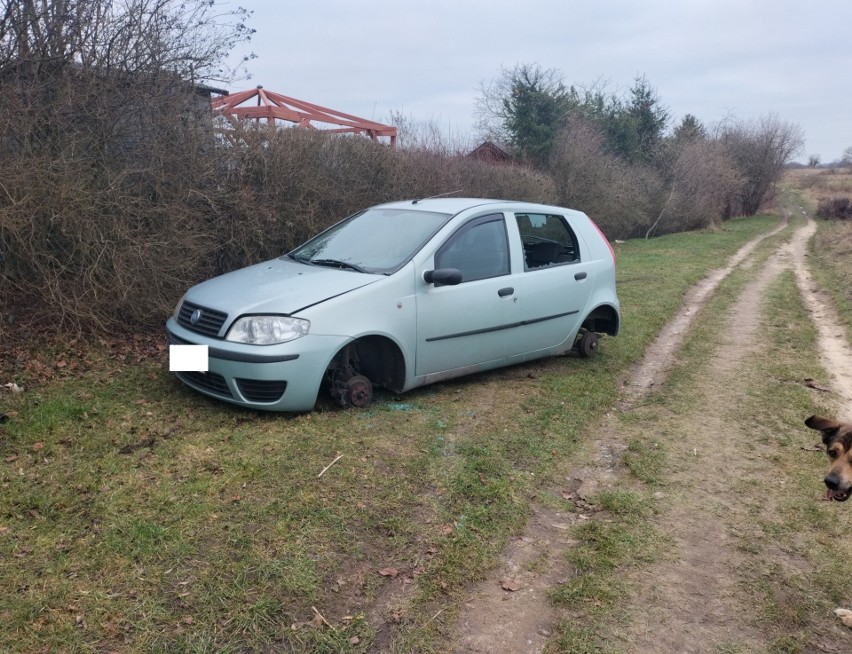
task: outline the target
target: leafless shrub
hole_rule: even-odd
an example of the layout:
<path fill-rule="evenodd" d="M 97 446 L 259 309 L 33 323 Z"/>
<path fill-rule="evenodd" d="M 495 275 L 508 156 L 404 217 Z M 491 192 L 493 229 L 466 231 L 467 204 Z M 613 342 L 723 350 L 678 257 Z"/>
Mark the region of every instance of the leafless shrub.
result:
<path fill-rule="evenodd" d="M 656 199 L 657 217 L 645 233 L 646 238 L 652 235 L 684 231 L 712 226 L 721 220 L 725 209 L 742 184 L 742 179 L 734 163 L 723 146 L 717 142 L 701 138 L 670 143 L 669 164 L 663 167 L 664 182 Z"/>
<path fill-rule="evenodd" d="M 609 238 L 623 238 L 640 235 L 651 224 L 651 193 L 658 183 L 651 171 L 628 164 L 615 155 L 606 152 L 604 136 L 594 124 L 581 118 L 573 117 L 567 121 L 557 141 L 550 165 L 550 170 L 555 182 L 560 204 L 584 211 L 594 219 Z"/>
<path fill-rule="evenodd" d="M 216 242 L 204 208 L 215 189 L 209 104 L 190 80 L 217 75 L 230 47 L 245 34 L 238 11 L 236 23 L 227 23 L 234 13 L 220 13 L 215 3 L 199 0 L 130 0 L 120 3 L 104 0 L 36 0 L 3 4 L 0 14 L 0 163 L 4 172 L 0 194 L 0 251 L 5 259 L 0 274 L 0 300 L 12 313 L 24 304 L 34 304 L 45 321 L 66 326 L 112 326 L 151 323 L 169 311 L 181 289 L 212 271 L 208 254 Z"/>
<path fill-rule="evenodd" d="M 827 198 L 819 200 L 817 211 L 817 216 L 834 220 L 852 220 L 852 199 L 845 197 L 835 197 L 833 198 Z"/>

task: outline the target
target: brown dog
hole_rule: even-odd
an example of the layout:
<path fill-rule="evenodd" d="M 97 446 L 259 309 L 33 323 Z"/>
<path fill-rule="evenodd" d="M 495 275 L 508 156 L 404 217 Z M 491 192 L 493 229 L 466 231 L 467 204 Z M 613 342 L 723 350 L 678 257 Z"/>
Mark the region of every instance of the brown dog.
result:
<path fill-rule="evenodd" d="M 848 500 L 852 491 L 852 423 L 843 423 L 819 416 L 812 416 L 805 421 L 806 426 L 822 432 L 822 439 L 831 462 L 829 471 L 824 480 L 827 487 L 827 499 L 842 502 Z"/>

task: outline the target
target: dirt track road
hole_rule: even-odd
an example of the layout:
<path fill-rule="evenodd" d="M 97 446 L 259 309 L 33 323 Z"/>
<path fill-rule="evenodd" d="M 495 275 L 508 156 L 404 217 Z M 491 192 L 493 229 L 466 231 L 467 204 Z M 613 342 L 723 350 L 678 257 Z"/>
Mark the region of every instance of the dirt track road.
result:
<path fill-rule="evenodd" d="M 662 420 L 662 428 L 678 435 L 668 451 L 674 473 L 666 487 L 665 514 L 657 526 L 673 544 L 672 555 L 631 572 L 632 586 L 640 590 L 619 609 L 630 620 L 616 620 L 611 642 L 618 651 L 660 654 L 698 652 L 770 652 L 765 631 L 757 628 L 749 610 L 748 595 L 736 571 L 750 563 L 733 535 L 748 529 L 750 511 L 784 511 L 769 492 L 757 504 L 754 495 L 738 493 L 738 482 L 769 489 L 777 482 L 772 464 L 749 443 L 748 429 L 736 415 L 743 388 L 756 373 L 753 362 L 762 356 L 761 301 L 782 272 L 793 270 L 804 302 L 818 331 L 823 368 L 834 373 L 829 383 L 839 412 L 852 410 L 852 352 L 835 313 L 811 279 L 806 266 L 807 243 L 817 228 L 811 220 L 795 230 L 789 241 L 759 264 L 751 255 L 761 240 L 784 229 L 786 219 L 773 231 L 744 246 L 727 264 L 690 291 L 680 312 L 662 332 L 624 386 L 621 411 L 631 411 L 664 380 L 696 316 L 725 277 L 737 268 L 749 268 L 749 280 L 725 318 L 727 325 L 697 383 L 696 391 L 702 399 L 696 411 Z M 461 614 L 456 653 L 541 653 L 552 636 L 556 619 L 547 591 L 569 575 L 562 554 L 573 545 L 568 528 L 586 516 L 537 507 L 524 535 L 510 542 L 494 575 L 476 587 Z M 643 424 L 626 425 L 609 415 L 595 431 L 591 456 L 570 474 L 577 498 L 591 497 L 598 489 L 616 487 L 628 473 L 618 462 L 630 439 L 642 434 Z M 839 630 L 820 652 L 852 651 L 852 637 Z M 500 588 L 500 580 L 507 577 L 522 580 L 522 590 L 509 594 Z M 782 569 L 796 564 L 780 556 L 772 563 Z M 545 559 L 548 565 L 531 565 Z"/>

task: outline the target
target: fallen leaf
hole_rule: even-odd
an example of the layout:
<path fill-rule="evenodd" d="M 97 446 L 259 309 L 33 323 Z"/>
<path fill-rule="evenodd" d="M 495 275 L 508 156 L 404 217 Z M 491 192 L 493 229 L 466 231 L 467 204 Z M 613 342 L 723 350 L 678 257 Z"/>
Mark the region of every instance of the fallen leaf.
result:
<path fill-rule="evenodd" d="M 17 455 L 10 455 L 5 458 L 5 462 L 10 463 L 15 461 L 19 458 L 18 457 Z"/>
<path fill-rule="evenodd" d="M 33 451 L 38 451 L 43 450 L 45 446 L 43 442 L 35 442 L 32 447 Z"/>
<path fill-rule="evenodd" d="M 11 382 L 9 383 L 4 384 L 4 387 L 8 389 L 12 392 L 15 393 L 19 393 L 23 392 L 24 388 L 19 386 L 15 383 Z"/>
<path fill-rule="evenodd" d="M 446 524 L 441 527 L 441 531 L 442 535 L 447 536 L 448 536 L 453 533 L 455 529 L 454 525 L 450 524 Z"/>
<path fill-rule="evenodd" d="M 398 569 L 392 567 L 388 567 L 382 569 L 378 571 L 380 575 L 392 578 L 395 578 L 399 573 Z"/>
<path fill-rule="evenodd" d="M 511 578 L 504 578 L 501 582 L 501 588 L 507 591 L 511 591 L 512 592 L 520 590 L 522 588 L 522 584 L 518 580 Z"/>
<path fill-rule="evenodd" d="M 359 637 L 358 636 L 354 636 L 349 639 L 349 643 L 353 645 L 357 645 L 361 642 Z"/>

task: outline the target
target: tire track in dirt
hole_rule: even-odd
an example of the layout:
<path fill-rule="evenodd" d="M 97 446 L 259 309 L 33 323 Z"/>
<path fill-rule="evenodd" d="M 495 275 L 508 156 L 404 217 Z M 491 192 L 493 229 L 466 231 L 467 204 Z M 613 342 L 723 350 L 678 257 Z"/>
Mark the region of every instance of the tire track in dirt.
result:
<path fill-rule="evenodd" d="M 769 488 L 774 483 L 774 471 L 749 448 L 748 427 L 730 415 L 748 381 L 742 366 L 745 360 L 760 353 L 764 345 L 759 337 L 761 299 L 780 273 L 792 265 L 789 244 L 772 254 L 729 310 L 719 344 L 704 374 L 699 377 L 695 391 L 702 400 L 698 409 L 687 415 L 674 416 L 669 455 L 672 461 L 665 519 L 658 525 L 673 542 L 673 555 L 630 574 L 632 585 L 640 590 L 626 610 L 633 620 L 620 636 L 635 654 L 695 653 L 717 651 L 736 643 L 740 651 L 763 651 L 767 646 L 764 635 L 749 621 L 748 600 L 736 571 L 746 560 L 730 533 L 730 516 L 743 516 L 748 510 L 732 487 L 732 480 Z M 802 240 L 802 229 L 793 237 L 796 244 Z M 771 500 L 767 501 L 766 512 L 771 512 Z"/>
<path fill-rule="evenodd" d="M 819 334 L 818 342 L 821 355 L 821 364 L 832 377 L 830 381 L 839 398 L 839 419 L 852 419 L 852 352 L 840 320 L 826 293 L 814 282 L 806 264 L 807 249 L 805 245 L 816 231 L 816 223 L 810 219 L 803 232 L 804 243 L 792 248 L 793 269 L 800 292 Z"/>
<path fill-rule="evenodd" d="M 683 343 L 695 317 L 707 303 L 720 283 L 749 256 L 762 241 L 782 231 L 788 222 L 786 217 L 772 230 L 754 239 L 746 244 L 729 260 L 724 268 L 712 271 L 706 278 L 690 289 L 686 295 L 681 309 L 671 321 L 664 326 L 657 337 L 647 350 L 642 360 L 631 372 L 625 386 L 622 408 L 628 409 L 649 393 L 665 379 L 674 362 L 673 357 Z"/>
<path fill-rule="evenodd" d="M 583 513 L 563 512 L 536 504 L 523 536 L 511 540 L 500 559 L 493 575 L 473 588 L 470 600 L 463 606 L 458 624 L 460 638 L 454 650 L 458 654 L 523 653 L 536 654 L 543 651 L 555 627 L 555 615 L 548 598 L 548 591 L 565 580 L 571 573 L 564 564 L 564 552 L 577 543 L 570 538 L 570 526 L 591 517 Z M 629 409 L 662 382 L 671 366 L 674 354 L 682 344 L 695 317 L 722 281 L 748 257 L 763 240 L 782 231 L 787 223 L 786 217 L 777 227 L 747 243 L 729 260 L 724 268 L 713 271 L 686 294 L 682 308 L 648 349 L 641 363 L 632 370 L 624 387 L 622 409 Z M 599 461 L 574 471 L 566 489 L 581 509 L 598 488 L 614 485 L 619 473 L 614 469 L 626 442 L 608 419 L 597 432 L 595 446 Z M 693 592 L 705 588 L 716 575 L 710 567 L 705 578 L 691 577 Z M 507 578 L 519 583 L 520 591 L 508 593 L 502 589 L 500 581 Z M 709 538 L 706 530 L 697 530 L 707 543 L 715 543 L 719 536 Z M 781 269 L 777 267 L 763 276 L 773 278 Z M 751 299 L 751 308 L 758 303 Z M 675 648 L 672 652 L 687 651 Z"/>

